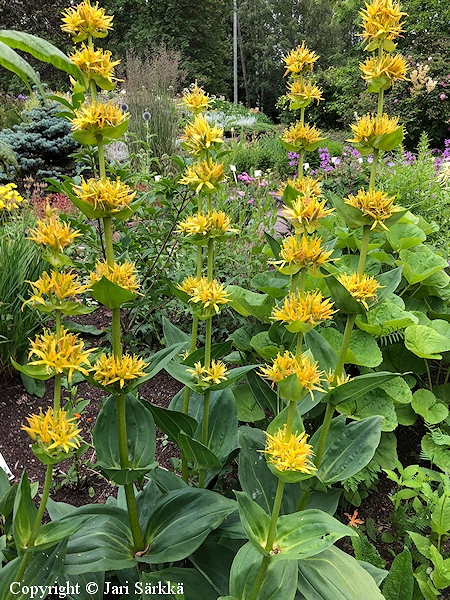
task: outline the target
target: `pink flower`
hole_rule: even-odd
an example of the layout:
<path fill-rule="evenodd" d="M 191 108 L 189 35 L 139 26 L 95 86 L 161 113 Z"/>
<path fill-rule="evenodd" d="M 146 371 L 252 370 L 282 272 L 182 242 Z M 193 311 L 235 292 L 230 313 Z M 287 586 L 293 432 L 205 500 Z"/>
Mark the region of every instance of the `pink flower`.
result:
<path fill-rule="evenodd" d="M 440 99 L 443 100 L 446 98 L 446 94 L 442 93 L 440 96 Z"/>
<path fill-rule="evenodd" d="M 236 192 L 238 196 L 243 197 L 245 196 L 245 191 L 240 190 L 236 190 L 238 191 Z"/>
<path fill-rule="evenodd" d="M 394 103 L 398 103 L 398 99 L 394 99 L 393 103 L 394 101 Z"/>

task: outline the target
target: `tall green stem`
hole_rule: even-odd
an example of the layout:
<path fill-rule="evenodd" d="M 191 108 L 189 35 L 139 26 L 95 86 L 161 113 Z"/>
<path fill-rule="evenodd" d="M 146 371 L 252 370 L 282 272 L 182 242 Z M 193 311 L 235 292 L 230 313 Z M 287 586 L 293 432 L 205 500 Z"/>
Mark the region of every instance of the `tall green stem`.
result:
<path fill-rule="evenodd" d="M 273 543 L 275 538 L 277 522 L 280 511 L 284 489 L 284 481 L 278 480 L 277 488 L 267 539 L 265 550 L 270 553 L 273 548 Z M 264 556 L 256 577 L 253 587 L 247 600 L 257 600 L 261 588 L 263 584 L 270 561 L 270 556 Z"/>
<path fill-rule="evenodd" d="M 346 353 L 349 346 L 351 334 L 356 318 L 356 314 L 347 315 L 347 320 L 338 361 L 336 365 L 333 384 L 336 385 L 338 379 L 342 374 L 343 369 L 345 362 Z M 319 440 L 316 451 L 315 462 L 316 467 L 319 468 L 322 460 L 326 442 L 334 412 L 334 405 L 328 402 L 324 418 L 321 428 Z"/>
<path fill-rule="evenodd" d="M 379 154 L 379 150 L 375 148 L 374 147 L 373 154 L 373 160 L 371 166 L 370 178 L 369 185 L 369 190 L 371 191 L 375 189 L 375 185 L 376 179 L 377 169 Z"/>
<path fill-rule="evenodd" d="M 117 424 L 118 435 L 119 455 L 121 468 L 130 468 L 128 449 L 126 415 L 126 397 L 117 395 L 115 398 L 116 402 Z M 132 482 L 124 485 L 131 532 L 133 537 L 135 552 L 144 550 L 144 543 L 139 523 L 139 519 L 135 495 Z"/>
<path fill-rule="evenodd" d="M 29 548 L 33 546 L 38 535 L 49 496 L 53 475 L 53 465 L 47 465 L 43 491 L 37 513 L 34 522 L 31 534 L 28 541 L 27 546 Z M 21 582 L 30 558 L 33 555 L 29 552 L 24 554 L 18 570 L 14 579 L 14 581 Z M 6 599 L 7 600 L 11 600 L 15 595 L 10 591 Z"/>
<path fill-rule="evenodd" d="M 111 217 L 103 217 L 103 225 L 105 237 L 105 243 L 106 261 L 109 266 L 112 267 L 114 266 L 114 255 L 113 244 L 112 225 L 112 221 Z"/>
<path fill-rule="evenodd" d="M 358 265 L 358 269 L 357 273 L 361 278 L 364 272 L 367 256 L 369 246 L 370 234 L 370 225 L 364 225 L 363 227 L 362 240 L 359 260 Z"/>

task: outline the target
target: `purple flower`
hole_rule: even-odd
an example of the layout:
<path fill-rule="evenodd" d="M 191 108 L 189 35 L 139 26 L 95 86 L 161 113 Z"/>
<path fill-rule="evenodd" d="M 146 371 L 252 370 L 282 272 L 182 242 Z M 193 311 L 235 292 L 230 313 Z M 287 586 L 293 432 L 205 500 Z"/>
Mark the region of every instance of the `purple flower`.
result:
<path fill-rule="evenodd" d="M 445 100 L 446 96 L 446 95 L 447 94 L 443 93 L 439 96 L 441 100 Z"/>
<path fill-rule="evenodd" d="M 236 193 L 238 196 L 243 197 L 245 196 L 246 192 L 241 190 L 237 190 Z"/>

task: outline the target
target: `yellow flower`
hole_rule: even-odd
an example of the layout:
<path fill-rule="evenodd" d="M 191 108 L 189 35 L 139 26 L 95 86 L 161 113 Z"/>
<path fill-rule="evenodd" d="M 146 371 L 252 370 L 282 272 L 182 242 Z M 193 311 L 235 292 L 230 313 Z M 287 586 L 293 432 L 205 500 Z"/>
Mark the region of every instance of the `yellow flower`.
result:
<path fill-rule="evenodd" d="M 56 253 L 61 253 L 63 249 L 73 244 L 75 238 L 81 235 L 80 231 L 71 229 L 69 224 L 65 224 L 55 215 L 49 210 L 50 215 L 43 219 L 38 219 L 36 225 L 36 229 L 30 229 L 28 233 L 28 238 L 37 244 L 42 246 L 46 246 L 52 251 Z"/>
<path fill-rule="evenodd" d="M 191 373 L 194 380 L 201 384 L 208 384 L 206 385 L 218 384 L 222 381 L 227 379 L 227 369 L 225 365 L 222 361 L 218 361 L 212 360 L 209 368 L 203 367 L 200 362 L 196 362 L 193 369 L 187 369 L 187 372 Z"/>
<path fill-rule="evenodd" d="M 289 436 L 289 440 L 286 440 L 286 424 L 283 429 L 278 429 L 277 433 L 273 436 L 266 432 L 266 447 L 264 452 L 268 462 L 280 471 L 297 471 L 302 473 L 311 474 L 315 472 L 316 468 L 311 460 L 314 455 L 312 451 L 312 446 L 307 443 L 307 435 L 304 431 L 299 435 L 297 431 Z"/>
<path fill-rule="evenodd" d="M 303 355 L 297 360 L 295 356 L 287 350 L 284 355 L 278 354 L 271 366 L 261 367 L 261 373 L 263 378 L 270 380 L 273 388 L 275 383 L 282 381 L 291 375 L 295 374 L 302 387 L 312 395 L 312 390 L 324 391 L 320 386 L 324 373 L 318 369 L 318 362 L 311 363 L 311 358 L 307 355 Z"/>
<path fill-rule="evenodd" d="M 349 375 L 341 375 L 336 377 L 335 371 L 331 370 L 325 374 L 326 379 L 329 384 L 328 390 L 331 390 L 351 381 L 352 377 Z"/>
<path fill-rule="evenodd" d="M 388 230 L 388 228 L 383 221 L 387 220 L 396 212 L 401 210 L 399 206 L 393 204 L 395 200 L 395 196 L 390 197 L 385 193 L 381 191 L 369 190 L 360 189 L 356 196 L 351 195 L 343 201 L 347 204 L 360 210 L 363 214 L 368 216 L 373 219 L 372 230 L 379 224 L 383 229 Z"/>
<path fill-rule="evenodd" d="M 207 193 L 212 193 L 216 191 L 219 183 L 224 180 L 225 177 L 223 169 L 223 164 L 217 164 L 212 161 L 207 161 L 205 160 L 200 163 L 196 163 L 188 167 L 183 177 L 179 181 L 180 184 L 189 186 L 197 192 L 203 191 Z"/>
<path fill-rule="evenodd" d="M 280 252 L 280 256 L 282 260 L 272 261 L 281 271 L 285 266 L 296 267 L 297 271 L 303 268 L 310 270 L 311 274 L 314 275 L 318 268 L 325 263 L 332 253 L 332 251 L 326 251 L 321 247 L 322 239 L 316 236 L 310 237 L 302 236 L 300 241 L 296 236 L 291 236 L 283 240 Z M 287 274 L 293 274 L 293 271 Z"/>
<path fill-rule="evenodd" d="M 73 188 L 76 195 L 83 201 L 97 209 L 112 215 L 129 206 L 137 193 L 119 179 L 113 181 L 107 178 L 101 179 L 92 178 L 86 181 L 83 179 L 80 185 Z"/>
<path fill-rule="evenodd" d="M 369 308 L 367 302 L 376 299 L 376 293 L 379 288 L 382 287 L 374 277 L 364 274 L 361 276 L 356 273 L 350 275 L 346 274 L 341 274 L 338 276 L 338 280 L 357 301 L 362 303 L 366 310 Z"/>
<path fill-rule="evenodd" d="M 402 55 L 398 54 L 391 56 L 390 54 L 386 54 L 382 57 L 372 56 L 366 59 L 365 63 L 358 63 L 363 74 L 363 79 L 368 83 L 377 78 L 386 78 L 392 86 L 395 80 L 406 80 L 407 66 L 406 62 Z"/>
<path fill-rule="evenodd" d="M 307 197 L 318 196 L 320 195 L 322 190 L 321 183 L 318 179 L 313 178 L 309 176 L 305 176 L 292 179 L 288 179 L 287 183 L 282 185 L 280 192 L 281 196 L 285 188 L 289 186 L 296 190 L 299 194 Z"/>
<path fill-rule="evenodd" d="M 196 81 L 194 85 L 190 90 L 184 91 L 182 100 L 184 104 L 189 110 L 195 114 L 208 109 L 212 101 L 211 100 L 201 87 L 198 86 Z"/>
<path fill-rule="evenodd" d="M 207 237 L 220 236 L 229 233 L 236 233 L 238 230 L 230 228 L 230 219 L 224 212 L 220 211 L 206 214 L 199 214 L 188 216 L 185 220 L 180 222 L 177 227 L 177 231 L 184 233 L 188 236 L 193 235 L 201 235 Z"/>
<path fill-rule="evenodd" d="M 219 305 L 227 303 L 230 299 L 223 285 L 216 280 L 209 281 L 207 277 L 203 277 L 199 279 L 195 279 L 191 277 L 186 279 L 180 284 L 177 287 L 186 293 L 190 296 L 189 302 L 201 304 L 204 309 L 212 308 L 216 313 L 219 312 Z"/>
<path fill-rule="evenodd" d="M 76 334 L 69 333 L 66 329 L 61 328 L 59 335 L 46 329 L 43 334 L 36 336 L 35 340 L 31 342 L 31 349 L 29 353 L 29 357 L 36 356 L 37 360 L 30 361 L 30 365 L 44 365 L 48 374 L 66 373 L 70 382 L 74 372 L 77 371 L 85 375 L 88 375 L 88 368 L 81 365 L 89 365 L 89 356 L 95 349 L 83 350 L 84 342 L 80 340 Z"/>
<path fill-rule="evenodd" d="M 359 14 L 362 18 L 362 22 L 363 34 L 358 34 L 362 39 L 370 45 L 374 41 L 374 47 L 366 48 L 371 50 L 383 45 L 384 40 L 392 40 L 400 36 L 402 31 L 401 24 L 401 18 L 407 14 L 400 11 L 400 3 L 390 0 L 371 0 L 371 2 L 365 4 L 365 9 L 361 10 Z M 388 47 L 384 49 L 391 51 Z"/>
<path fill-rule="evenodd" d="M 292 203 L 292 207 L 283 206 L 286 218 L 290 220 L 297 233 L 313 233 L 319 225 L 319 221 L 334 211 L 334 209 L 329 209 L 325 208 L 326 200 L 321 200 L 315 196 L 299 195 Z"/>
<path fill-rule="evenodd" d="M 308 323 L 314 327 L 321 322 L 331 319 L 333 314 L 338 311 L 332 310 L 333 302 L 328 298 L 324 299 L 320 291 L 315 291 L 308 292 L 302 297 L 299 292 L 291 293 L 285 298 L 283 304 L 279 307 L 273 307 L 271 319 L 288 323 L 294 323 L 298 321 L 302 323 Z"/>
<path fill-rule="evenodd" d="M 403 127 L 398 125 L 399 117 L 390 118 L 386 113 L 381 116 L 369 114 L 367 114 L 358 119 L 356 124 L 350 126 L 354 134 L 354 138 L 347 140 L 352 143 L 355 143 L 360 151 L 365 153 L 369 152 L 371 148 L 376 148 L 384 150 L 391 150 L 402 141 L 403 133 Z M 394 134 L 396 132 L 400 133 L 389 138 L 390 134 Z"/>
<path fill-rule="evenodd" d="M 112 386 L 119 381 L 120 389 L 132 380 L 146 375 L 145 370 L 147 363 L 138 356 L 125 354 L 118 357 L 108 354 L 102 354 L 92 368 L 94 375 L 94 379 L 104 386 Z"/>
<path fill-rule="evenodd" d="M 68 413 L 63 410 L 54 411 L 53 408 L 49 408 L 44 415 L 41 408 L 39 414 L 34 414 L 27 418 L 28 426 L 22 425 L 21 429 L 27 432 L 33 441 L 38 443 L 42 447 L 52 456 L 62 451 L 67 453 L 80 447 L 82 440 L 79 434 L 82 430 L 77 428 L 76 418 L 68 418 Z"/>
<path fill-rule="evenodd" d="M 5 210 L 9 212 L 18 207 L 20 203 L 25 203 L 26 201 L 17 191 L 17 186 L 13 183 L 9 183 L 5 185 L 0 185 L 0 211 Z"/>
<path fill-rule="evenodd" d="M 321 131 L 317 129 L 314 125 L 303 124 L 299 121 L 287 128 L 283 133 L 281 140 L 289 144 L 297 149 L 308 149 L 326 138 L 321 137 Z"/>
<path fill-rule="evenodd" d="M 129 117 L 128 113 L 124 113 L 118 105 L 112 102 L 105 103 L 99 102 L 94 104 L 84 104 L 74 111 L 75 117 L 71 119 L 73 130 L 85 130 L 95 135 L 102 134 L 102 129 L 108 127 L 116 127 L 125 121 Z"/>
<path fill-rule="evenodd" d="M 105 261 L 98 261 L 96 264 L 95 272 L 90 272 L 90 280 L 92 285 L 98 282 L 103 277 L 134 294 L 138 293 L 139 287 L 135 264 L 125 260 L 122 264 L 116 263 L 111 267 Z"/>
<path fill-rule="evenodd" d="M 81 294 L 89 289 L 89 285 L 81 285 L 78 281 L 77 275 L 71 271 L 65 272 L 52 271 L 50 275 L 46 272 L 43 272 L 40 278 L 34 282 L 30 282 L 33 294 L 30 299 L 25 302 L 25 304 L 47 304 L 42 296 L 47 296 L 51 303 L 57 308 L 59 303 L 55 302 L 55 298 L 59 301 L 70 298 L 75 299 L 76 296 Z"/>
<path fill-rule="evenodd" d="M 98 7 L 98 1 L 93 7 L 90 3 L 90 0 L 85 0 L 75 7 L 66 9 L 63 13 L 63 24 L 61 28 L 64 32 L 68 33 L 78 41 L 85 40 L 89 34 L 95 37 L 104 37 L 112 27 L 113 16 L 107 16 L 104 9 Z"/>
<path fill-rule="evenodd" d="M 184 136 L 181 138 L 184 143 L 184 147 L 195 156 L 201 156 L 218 145 L 222 144 L 223 140 L 223 130 L 215 125 L 212 127 L 203 115 L 196 115 L 194 121 L 186 126 Z"/>
<path fill-rule="evenodd" d="M 314 63 L 319 59 L 318 55 L 308 49 L 303 41 L 301 45 L 291 51 L 288 55 L 283 57 L 286 67 L 285 76 L 289 74 L 293 77 L 298 77 L 309 71 L 312 71 Z"/>
<path fill-rule="evenodd" d="M 301 78 L 292 80 L 288 85 L 288 91 L 287 95 L 293 104 L 299 104 L 299 107 L 306 107 L 311 101 L 316 101 L 318 105 L 323 98 L 321 89 L 316 86 L 313 82 L 305 81 Z"/>
<path fill-rule="evenodd" d="M 72 54 L 68 56 L 81 70 L 85 76 L 89 79 L 93 78 L 93 76 L 98 75 L 112 83 L 114 81 L 119 81 L 114 76 L 114 67 L 120 63 L 120 60 L 114 61 L 110 60 L 112 55 L 110 51 L 99 48 L 96 49 L 92 46 L 88 46 L 82 44 L 81 49 L 76 51 Z"/>

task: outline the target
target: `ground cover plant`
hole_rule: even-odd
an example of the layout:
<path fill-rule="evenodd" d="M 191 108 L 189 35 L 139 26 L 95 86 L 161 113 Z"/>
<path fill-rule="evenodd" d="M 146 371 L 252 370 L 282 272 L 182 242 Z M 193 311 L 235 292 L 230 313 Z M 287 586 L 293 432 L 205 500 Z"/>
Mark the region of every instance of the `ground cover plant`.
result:
<path fill-rule="evenodd" d="M 48 204 L 20 241 L 41 254 L 40 272 L 29 276 L 29 292 L 20 299 L 24 310 L 48 318 L 43 332 L 31 331 L 29 355 L 11 356 L 11 365 L 29 381 L 53 381 L 53 403 L 33 411 L 21 428 L 30 435 L 34 455 L 46 468 L 39 499 L 25 469 L 19 483 L 11 484 L 0 469 L 1 556 L 0 599 L 29 598 L 30 586 L 43 586 L 44 595 L 59 594 L 59 587 L 80 585 L 68 597 L 101 598 L 105 589 L 124 598 L 149 598 L 167 589 L 166 597 L 213 600 L 433 598 L 450 586 L 446 543 L 450 527 L 448 466 L 449 426 L 450 278 L 442 251 L 426 240 L 437 229 L 384 187 L 391 161 L 388 156 L 404 141 L 404 127 L 384 110 L 384 93 L 407 76 L 407 63 L 395 50 L 404 14 L 392 0 L 373 0 L 361 10 L 363 47 L 368 57 L 360 66 L 368 92 L 376 98 L 377 111 L 357 118 L 343 153 L 353 165 L 340 180 L 325 179 L 339 165 L 325 148 L 325 136 L 307 117 L 310 107 L 324 95 L 313 75 L 319 56 L 303 42 L 283 58 L 290 109 L 294 115 L 278 140 L 297 171 L 284 184 L 273 182 L 270 167 L 239 173 L 228 154 L 240 155 L 210 111 L 212 100 L 197 83 L 186 90 L 181 100 L 188 115 L 181 138 L 176 174 L 135 179 L 128 165 L 116 165 L 106 158 L 108 144 L 125 136 L 130 121 L 126 107 L 105 96 L 116 84 L 112 54 L 95 43 L 113 28 L 113 17 L 87 0 L 64 11 L 62 28 L 76 45 L 69 59 L 41 40 L 14 31 L 0 32 L 1 63 L 28 80 L 39 80 L 12 48 L 24 49 L 42 60 L 55 61 L 74 77 L 72 96 L 59 98 L 61 113 L 71 124 L 72 137 L 86 149 L 77 158 L 92 165 L 79 176 L 48 182 L 71 200 L 79 214 L 64 216 Z M 77 397 L 76 384 L 84 379 L 104 397 L 92 434 L 97 466 L 118 491 L 104 503 L 75 506 L 50 499 L 57 464 L 72 457 L 76 463 L 87 449 L 80 422 L 86 403 Z M 348 526 L 337 517 L 338 504 L 357 508 L 383 473 L 399 487 L 392 497 L 395 520 L 384 542 L 401 548 L 388 568 L 369 541 L 378 535 L 353 512 Z M 163 348 L 148 347 L 145 333 L 139 341 L 127 322 L 135 307 L 146 308 L 161 296 L 183 307 L 184 324 L 167 312 L 162 319 Z M 396 455 L 396 428 L 423 424 L 422 454 L 432 467 L 400 464 Z M 141 389 L 163 369 L 183 386 L 166 409 L 147 401 Z M 107 337 L 88 345 L 72 322 L 98 309 L 110 318 Z M 155 460 L 156 426 L 179 451 L 178 473 L 160 468 Z M 24 199 L 12 184 L 0 188 L 5 244 L 12 240 L 8 227 Z M 166 268 L 152 290 L 150 280 L 161 257 Z M 154 216 L 160 224 L 160 248 L 150 226 Z M 238 315 L 225 333 L 225 314 L 230 310 Z M 320 159 L 308 159 L 321 147 Z M 353 180 L 348 173 L 362 165 Z M 354 556 L 342 550 L 352 546 Z"/>

